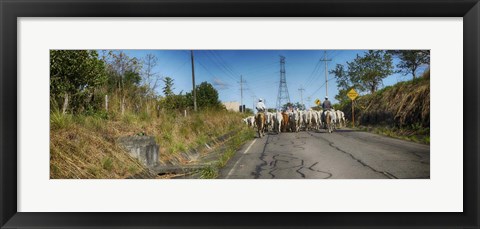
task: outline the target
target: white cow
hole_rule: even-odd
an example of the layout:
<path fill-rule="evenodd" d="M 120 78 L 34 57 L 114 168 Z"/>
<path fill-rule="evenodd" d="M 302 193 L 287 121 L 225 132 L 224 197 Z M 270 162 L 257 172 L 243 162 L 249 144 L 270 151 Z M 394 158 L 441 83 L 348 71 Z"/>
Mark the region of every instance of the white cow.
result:
<path fill-rule="evenodd" d="M 306 129 L 307 131 L 310 126 L 310 115 L 309 117 L 310 111 L 304 111 L 302 115 L 303 123 L 304 127 L 305 125 L 305 131 Z"/>
<path fill-rule="evenodd" d="M 321 120 L 322 111 L 316 111 L 317 119 L 318 126 L 317 129 L 320 129 L 322 125 L 322 118 Z"/>
<path fill-rule="evenodd" d="M 316 129 L 314 130 L 318 130 L 319 126 L 319 122 L 318 118 L 317 111 L 312 110 L 311 112 L 310 110 L 310 124 L 311 128 Z"/>
<path fill-rule="evenodd" d="M 298 111 L 294 110 L 296 111 L 290 112 L 289 113 L 289 121 L 290 131 L 293 132 L 298 132 L 299 130 L 299 121 L 300 119 Z"/>
<path fill-rule="evenodd" d="M 304 124 L 303 121 L 304 123 L 303 118 L 303 112 L 305 111 L 300 110 L 296 111 L 298 112 L 298 119 L 297 124 L 299 131 L 303 126 Z"/>
<path fill-rule="evenodd" d="M 256 124 L 255 123 L 255 118 L 254 116 L 250 116 L 246 118 L 248 123 L 248 126 L 254 128 L 255 128 Z"/>
<path fill-rule="evenodd" d="M 336 110 L 336 123 L 340 129 L 343 125 L 344 128 L 346 126 L 346 122 L 344 112 L 340 111 L 341 110 Z"/>
<path fill-rule="evenodd" d="M 267 131 L 271 131 L 273 128 L 273 118 L 274 114 L 270 112 L 267 112 L 266 117 L 266 129 Z"/>
<path fill-rule="evenodd" d="M 282 113 L 280 112 L 276 112 L 273 117 L 273 127 L 275 131 L 275 132 L 280 133 L 281 131 L 281 127 L 283 119 Z"/>

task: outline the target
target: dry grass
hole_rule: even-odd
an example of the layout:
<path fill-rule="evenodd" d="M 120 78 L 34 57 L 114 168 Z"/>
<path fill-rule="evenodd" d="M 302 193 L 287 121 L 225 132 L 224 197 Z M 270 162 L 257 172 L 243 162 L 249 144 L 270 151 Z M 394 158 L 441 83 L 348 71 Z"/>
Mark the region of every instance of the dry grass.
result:
<path fill-rule="evenodd" d="M 355 119 L 362 125 L 378 125 L 402 127 L 408 127 L 414 125 L 419 125 L 423 127 L 428 128 L 430 124 L 430 81 L 428 77 L 423 77 L 412 81 L 402 82 L 395 85 L 387 87 L 372 94 L 359 97 L 356 101 L 355 110 Z M 342 109 L 345 113 L 347 117 L 351 117 L 351 105 L 349 104 Z"/>
<path fill-rule="evenodd" d="M 92 131 L 73 122 L 70 127 L 62 129 L 52 130 L 50 134 L 50 177 L 54 179 L 61 178 L 124 178 L 132 176 L 139 173 L 145 173 L 147 172 L 140 163 L 136 160 L 128 156 L 126 152 L 115 144 L 115 141 L 100 129 L 98 131 Z"/>
<path fill-rule="evenodd" d="M 146 170 L 141 164 L 131 157 L 121 148 L 115 144 L 117 137 L 141 134 L 155 136 L 157 142 L 160 146 L 160 160 L 164 161 L 179 157 L 179 153 L 202 144 L 230 131 L 240 128 L 245 128 L 241 120 L 241 115 L 237 113 L 224 111 L 204 111 L 185 117 L 181 113 L 169 112 L 158 112 L 154 110 L 148 113 L 144 112 L 135 114 L 129 113 L 122 115 L 115 113 L 107 113 L 88 116 L 80 116 L 62 115 L 57 112 L 52 112 L 51 116 L 50 147 L 50 178 L 126 178 L 140 173 L 147 174 Z"/>

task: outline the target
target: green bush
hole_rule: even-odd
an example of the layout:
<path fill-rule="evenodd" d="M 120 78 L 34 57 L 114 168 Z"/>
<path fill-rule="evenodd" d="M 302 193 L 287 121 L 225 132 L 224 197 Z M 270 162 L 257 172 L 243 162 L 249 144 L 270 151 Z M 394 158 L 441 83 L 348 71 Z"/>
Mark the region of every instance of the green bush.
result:
<path fill-rule="evenodd" d="M 55 112 L 55 111 L 50 113 L 50 128 L 53 130 L 60 129 L 64 129 L 70 127 L 74 123 L 73 116 L 69 114 L 63 114 L 60 112 Z"/>

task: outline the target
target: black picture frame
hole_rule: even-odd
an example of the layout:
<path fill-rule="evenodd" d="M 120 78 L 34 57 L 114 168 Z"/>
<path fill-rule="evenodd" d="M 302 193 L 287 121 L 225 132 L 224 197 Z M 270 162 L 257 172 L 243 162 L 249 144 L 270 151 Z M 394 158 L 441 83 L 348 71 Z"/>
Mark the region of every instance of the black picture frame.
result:
<path fill-rule="evenodd" d="M 288 0 L 260 0 L 256 1 L 224 0 L 158 0 L 128 1 L 56 0 L 0 0 L 1 27 L 0 86 L 0 156 L 1 164 L 0 175 L 1 179 L 0 194 L 0 228 L 61 228 L 106 227 L 145 228 L 272 228 L 404 228 L 479 228 L 479 135 L 479 103 L 480 5 L 478 0 Z M 463 17 L 463 47 L 464 125 L 463 198 L 464 213 L 389 213 L 385 212 L 371 213 L 203 213 L 53 213 L 17 212 L 17 55 L 17 17 L 184 17 L 194 17 L 381 17 Z"/>

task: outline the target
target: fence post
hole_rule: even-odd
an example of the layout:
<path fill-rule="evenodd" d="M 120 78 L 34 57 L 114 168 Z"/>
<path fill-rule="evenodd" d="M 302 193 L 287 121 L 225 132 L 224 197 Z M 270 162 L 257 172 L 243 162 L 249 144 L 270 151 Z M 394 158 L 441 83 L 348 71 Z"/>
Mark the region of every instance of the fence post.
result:
<path fill-rule="evenodd" d="M 123 116 L 125 112 L 125 96 L 122 97 L 121 106 L 121 112 Z"/>
<path fill-rule="evenodd" d="M 68 106 L 68 98 L 69 100 L 68 95 L 69 94 L 65 93 L 64 100 L 64 102 L 62 110 L 62 114 L 65 114 Z"/>
<path fill-rule="evenodd" d="M 355 127 L 355 124 L 354 119 L 355 121 L 354 114 L 354 101 L 352 98 L 352 127 Z"/>
<path fill-rule="evenodd" d="M 108 103 L 109 103 L 108 99 L 108 95 L 105 95 L 105 109 L 107 113 L 108 111 Z"/>

